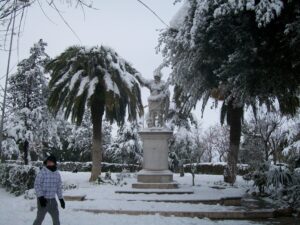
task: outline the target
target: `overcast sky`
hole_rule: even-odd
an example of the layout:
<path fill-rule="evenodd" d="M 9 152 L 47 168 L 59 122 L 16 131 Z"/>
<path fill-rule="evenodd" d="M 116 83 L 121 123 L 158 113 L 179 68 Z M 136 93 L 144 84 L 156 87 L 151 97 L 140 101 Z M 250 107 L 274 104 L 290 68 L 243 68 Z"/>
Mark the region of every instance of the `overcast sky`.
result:
<path fill-rule="evenodd" d="M 19 51 L 17 51 L 17 42 L 15 38 L 12 56 L 11 66 L 14 73 L 15 67 L 19 60 L 28 57 L 30 47 L 41 38 L 49 44 L 46 51 L 51 57 L 55 57 L 71 45 L 83 45 L 87 46 L 102 45 L 106 45 L 113 48 L 124 58 L 131 62 L 135 68 L 139 70 L 146 78 L 151 79 L 153 71 L 162 61 L 162 56 L 156 53 L 155 48 L 158 42 L 159 30 L 165 28 L 165 25 L 161 22 L 142 5 L 136 0 L 94 0 L 93 6 L 99 10 L 86 9 L 84 15 L 81 9 L 64 5 L 58 5 L 63 15 L 80 39 L 80 42 L 78 39 L 63 22 L 55 10 L 44 4 L 43 9 L 51 21 L 44 15 L 38 4 L 30 7 L 26 15 L 25 26 L 19 40 Z M 180 4 L 173 5 L 174 0 L 144 0 L 164 21 L 169 22 L 180 6 Z M 205 127 L 219 122 L 219 109 L 210 110 L 209 104 L 202 119 L 199 108 L 194 112 Z M 8 53 L 0 50 L 0 82 L 3 86 L 4 82 L 3 74 L 5 76 Z M 149 91 L 143 88 L 142 90 L 144 106 L 146 103 Z M 168 76 L 169 70 L 164 69 L 164 80 Z"/>

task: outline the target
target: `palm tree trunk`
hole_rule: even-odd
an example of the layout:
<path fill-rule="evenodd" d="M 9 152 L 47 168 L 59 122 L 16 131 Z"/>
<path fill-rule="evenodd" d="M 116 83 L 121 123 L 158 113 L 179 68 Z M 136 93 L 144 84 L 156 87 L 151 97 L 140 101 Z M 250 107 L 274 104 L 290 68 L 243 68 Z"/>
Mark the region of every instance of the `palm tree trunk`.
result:
<path fill-rule="evenodd" d="M 237 107 L 233 105 L 233 101 L 228 102 L 227 121 L 230 127 L 230 143 L 228 155 L 228 161 L 227 166 L 225 170 L 224 177 L 224 181 L 229 183 L 232 184 L 235 182 L 237 173 L 238 154 L 239 150 L 241 133 L 241 129 L 243 113 L 243 107 Z"/>
<path fill-rule="evenodd" d="M 102 119 L 104 112 L 104 104 L 102 104 L 98 102 L 92 102 L 91 107 L 91 117 L 93 126 L 93 130 L 92 151 L 92 169 L 91 173 L 90 182 L 96 181 L 99 176 L 101 173 L 102 152 Z"/>

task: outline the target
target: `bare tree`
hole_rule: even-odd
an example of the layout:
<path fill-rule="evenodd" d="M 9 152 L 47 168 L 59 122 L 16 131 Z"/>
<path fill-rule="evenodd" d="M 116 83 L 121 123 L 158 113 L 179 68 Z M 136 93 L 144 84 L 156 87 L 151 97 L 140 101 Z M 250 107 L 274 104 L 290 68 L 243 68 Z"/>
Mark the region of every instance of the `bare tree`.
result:
<path fill-rule="evenodd" d="M 272 158 L 275 164 L 276 164 L 280 157 L 282 151 L 287 144 L 288 128 L 284 126 L 288 121 L 288 119 L 280 114 L 280 113 L 275 111 L 273 112 L 269 112 L 259 111 L 256 116 L 252 115 L 249 122 L 250 129 L 248 134 L 253 136 L 260 137 L 264 146 L 264 154 L 265 162 Z"/>
<path fill-rule="evenodd" d="M 203 147 L 205 151 L 203 156 L 203 160 L 206 162 L 212 162 L 213 158 L 213 156 L 215 148 L 214 143 L 214 139 L 217 134 L 215 133 L 215 129 L 213 127 L 209 127 L 204 133 L 202 137 L 202 141 Z"/>
<path fill-rule="evenodd" d="M 215 150 L 217 151 L 220 163 L 221 162 L 226 162 L 227 160 L 227 156 L 229 148 L 229 127 L 227 126 L 222 126 L 216 125 L 214 128 L 217 135 L 216 135 L 214 140 Z"/>
<path fill-rule="evenodd" d="M 205 158 L 205 161 L 212 162 L 214 157 L 219 159 L 217 160 L 221 162 L 226 161 L 227 161 L 227 156 L 229 148 L 229 128 L 226 126 L 215 125 L 208 128 L 201 137 L 201 142 L 204 148 L 204 154 L 203 158 Z"/>

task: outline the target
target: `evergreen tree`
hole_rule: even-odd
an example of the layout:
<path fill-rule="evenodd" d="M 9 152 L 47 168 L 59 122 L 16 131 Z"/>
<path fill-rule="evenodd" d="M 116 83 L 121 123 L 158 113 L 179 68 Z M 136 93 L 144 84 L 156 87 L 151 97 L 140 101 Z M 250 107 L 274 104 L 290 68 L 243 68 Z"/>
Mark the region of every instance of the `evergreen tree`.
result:
<path fill-rule="evenodd" d="M 266 104 L 268 108 L 272 107 L 277 98 L 281 112 L 294 115 L 299 105 L 300 64 L 298 63 L 300 58 L 300 51 L 294 51 L 300 47 L 300 2 L 295 0 L 288 1 L 276 0 L 271 3 L 265 0 L 251 1 L 238 0 L 234 1 L 219 0 L 215 1 L 205 0 L 188 0 L 171 22 L 171 27 L 162 33 L 160 39 L 160 45 L 163 55 L 173 68 L 172 76 L 177 98 L 184 112 L 189 112 L 201 99 L 204 109 L 210 97 L 223 101 L 221 112 L 221 123 L 226 119 L 230 129 L 230 145 L 225 180 L 231 183 L 235 182 L 241 133 L 241 127 L 244 105 L 251 105 L 256 111 L 257 103 Z"/>
<path fill-rule="evenodd" d="M 170 141 L 170 151 L 171 153 L 175 153 L 177 159 L 182 161 L 182 163 L 188 163 L 195 162 L 196 158 L 194 158 L 194 155 L 197 150 L 196 140 L 194 134 L 191 130 L 184 127 L 176 127 L 173 132 L 174 132 L 172 139 Z"/>
<path fill-rule="evenodd" d="M 64 117 L 62 112 L 60 112 L 56 115 L 55 120 L 55 124 L 57 128 L 57 130 L 58 142 L 54 145 L 45 149 L 45 156 L 50 154 L 54 154 L 60 161 L 81 161 L 80 158 L 80 151 L 79 153 L 75 152 L 73 148 L 71 148 L 71 147 L 74 142 L 74 135 L 75 125 L 71 123 L 67 120 Z"/>
<path fill-rule="evenodd" d="M 131 123 L 126 123 L 119 128 L 117 134 L 117 136 L 108 150 L 108 154 L 111 155 L 113 162 L 116 162 L 126 164 L 138 164 L 142 162 L 142 143 L 140 137 L 138 133 L 139 129 L 139 126 L 137 122 L 133 122 Z"/>
<path fill-rule="evenodd" d="M 300 116 L 298 113 L 298 118 L 297 116 L 294 120 L 294 123 L 287 129 L 289 129 L 289 133 L 287 137 L 287 145 L 288 145 L 284 150 L 283 152 L 285 157 L 290 165 L 294 167 L 300 167 Z"/>
<path fill-rule="evenodd" d="M 200 162 L 204 153 L 203 146 L 200 139 L 201 131 L 201 125 L 194 117 L 193 113 L 187 113 L 189 115 L 183 114 L 176 101 L 176 96 L 174 96 L 173 101 L 170 105 L 167 121 L 167 125 L 173 132 L 173 136 L 169 142 L 169 146 L 170 150 L 169 157 L 171 161 L 171 164 L 174 168 L 180 161 L 183 163 Z"/>
<path fill-rule="evenodd" d="M 109 149 L 112 143 L 112 127 L 111 123 L 107 121 L 103 121 L 102 133 L 103 137 L 103 141 L 102 145 L 103 151 L 103 161 L 106 162 L 112 162 L 112 157 L 110 153 Z"/>
<path fill-rule="evenodd" d="M 20 62 L 16 73 L 9 77 L 8 84 L 7 109 L 7 116 L 4 130 L 6 134 L 6 138 L 12 138 L 17 145 L 20 152 L 22 153 L 25 164 L 28 164 L 29 149 L 32 154 L 41 157 L 43 146 L 52 145 L 57 141 L 55 121 L 53 117 L 50 113 L 47 106 L 48 88 L 48 84 L 47 77 L 44 71 L 44 66 L 50 61 L 49 57 L 45 52 L 46 43 L 41 40 L 30 49 L 30 56 Z"/>
<path fill-rule="evenodd" d="M 73 126 L 71 140 L 69 138 L 69 143 L 68 147 L 69 151 L 73 152 L 74 156 L 75 154 L 77 159 L 73 160 L 76 161 L 90 161 L 91 159 L 92 138 L 92 124 L 90 116 L 90 112 L 88 109 L 84 114 L 83 119 L 81 124 L 77 126 Z"/>

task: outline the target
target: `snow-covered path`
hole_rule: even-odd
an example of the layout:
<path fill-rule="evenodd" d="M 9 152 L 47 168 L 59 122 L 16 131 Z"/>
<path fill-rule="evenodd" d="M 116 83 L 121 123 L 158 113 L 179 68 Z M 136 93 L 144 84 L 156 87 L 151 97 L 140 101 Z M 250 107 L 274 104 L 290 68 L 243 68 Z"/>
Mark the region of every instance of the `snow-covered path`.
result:
<path fill-rule="evenodd" d="M 128 202 L 127 199 L 146 199 L 152 197 L 159 199 L 165 198 L 169 199 L 180 198 L 191 198 L 191 195 L 181 196 L 172 195 L 168 196 L 142 195 L 144 194 L 134 195 L 129 195 L 115 194 L 114 191 L 121 188 L 126 188 L 130 183 L 135 181 L 134 178 L 126 178 L 127 185 L 122 187 L 110 185 L 92 185 L 87 182 L 89 173 L 82 173 L 74 174 L 63 171 L 62 176 L 65 183 L 70 184 L 76 184 L 78 188 L 66 191 L 64 195 L 71 195 L 86 194 L 89 200 L 82 202 L 66 202 L 67 206 L 65 210 L 60 209 L 62 225 L 122 225 L 126 224 L 153 225 L 161 225 L 165 224 L 172 225 L 192 225 L 196 224 L 207 225 L 256 225 L 261 223 L 245 221 L 212 221 L 207 219 L 168 217 L 163 217 L 158 215 L 150 216 L 138 216 L 118 215 L 96 214 L 74 211 L 75 208 L 95 208 L 99 209 L 103 208 L 108 209 L 135 209 L 137 208 L 147 210 L 156 209 L 166 210 L 170 209 L 183 210 L 194 210 L 205 209 L 205 207 L 211 207 L 217 210 L 221 210 L 223 206 L 211 206 L 188 204 L 177 204 L 163 203 L 143 202 L 139 201 L 133 202 Z M 0 188 L 0 197 L 1 201 L 0 208 L 0 225 L 31 225 L 34 219 L 36 212 L 36 200 L 27 200 L 22 196 L 16 197 L 8 193 L 2 188 Z M 204 196 L 197 192 L 201 189 L 194 187 L 195 194 L 192 196 L 211 198 L 215 190 L 210 188 L 212 193 L 207 188 L 207 193 L 204 192 Z M 206 188 L 220 178 L 216 176 L 201 177 L 203 182 L 208 182 Z M 174 178 L 182 185 L 187 187 L 190 181 L 188 176 L 184 178 Z M 228 190 L 228 195 L 237 195 L 242 193 L 243 188 L 236 188 L 233 190 Z M 52 225 L 50 216 L 48 214 L 43 225 Z M 225 188 L 222 192 L 227 192 Z"/>

